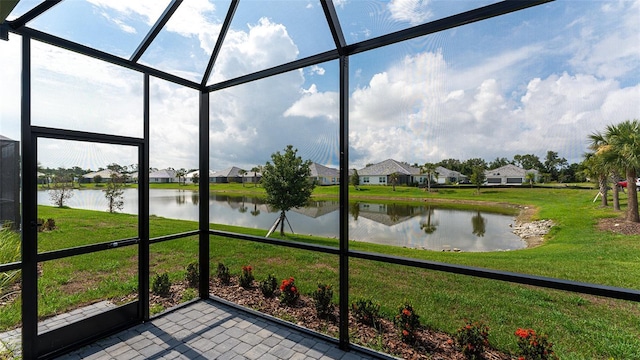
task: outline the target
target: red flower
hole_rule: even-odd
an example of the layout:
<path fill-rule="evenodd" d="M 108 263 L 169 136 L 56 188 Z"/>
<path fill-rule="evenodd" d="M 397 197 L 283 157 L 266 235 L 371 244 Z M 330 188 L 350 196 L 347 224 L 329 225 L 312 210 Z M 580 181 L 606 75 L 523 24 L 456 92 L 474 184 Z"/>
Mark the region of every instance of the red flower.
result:
<path fill-rule="evenodd" d="M 406 308 L 404 308 L 402 312 L 405 316 L 411 316 L 411 311 Z"/>
<path fill-rule="evenodd" d="M 409 333 L 406 329 L 402 331 L 402 335 L 405 337 L 409 336 Z"/>
<path fill-rule="evenodd" d="M 518 328 L 515 333 L 515 335 L 519 337 L 524 339 L 528 337 L 529 335 L 529 334 L 528 330 L 520 328 Z"/>
<path fill-rule="evenodd" d="M 290 291 L 294 293 L 298 291 L 297 290 L 295 286 L 292 286 L 290 290 Z"/>

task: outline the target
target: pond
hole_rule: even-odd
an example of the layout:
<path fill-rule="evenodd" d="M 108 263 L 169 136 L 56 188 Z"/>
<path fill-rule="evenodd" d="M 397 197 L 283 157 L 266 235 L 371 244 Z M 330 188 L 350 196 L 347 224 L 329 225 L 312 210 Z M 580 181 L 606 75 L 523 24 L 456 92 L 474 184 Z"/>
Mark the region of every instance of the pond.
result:
<path fill-rule="evenodd" d="M 349 236 L 351 240 L 406 247 L 439 251 L 459 249 L 466 252 L 479 252 L 522 249 L 527 244 L 510 230 L 515 221 L 513 216 L 474 210 L 460 210 L 443 208 L 431 205 L 385 204 L 370 202 L 354 202 L 349 205 Z M 261 198 L 212 194 L 209 200 L 210 222 L 252 228 L 265 229 L 265 235 L 278 217 L 278 212 L 270 209 Z M 295 233 L 337 238 L 339 233 L 339 205 L 337 201 L 312 201 L 306 208 L 290 210 L 287 214 L 289 224 L 284 225 L 287 232 L 292 228 Z M 150 214 L 168 218 L 198 221 L 198 192 L 186 190 L 150 189 Z M 74 196 L 67 201 L 67 207 L 103 211 L 108 209 L 102 190 L 74 190 Z M 126 189 L 123 213 L 137 214 L 137 189 Z M 38 204 L 52 205 L 47 191 L 38 191 Z"/>

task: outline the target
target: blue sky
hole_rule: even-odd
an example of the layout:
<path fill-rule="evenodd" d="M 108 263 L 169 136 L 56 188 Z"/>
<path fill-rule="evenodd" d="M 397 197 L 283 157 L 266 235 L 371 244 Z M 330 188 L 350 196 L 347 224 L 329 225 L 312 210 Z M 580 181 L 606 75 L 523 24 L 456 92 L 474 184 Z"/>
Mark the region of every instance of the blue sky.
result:
<path fill-rule="evenodd" d="M 350 168 L 391 158 L 412 163 L 436 162 L 446 158 L 468 159 L 479 156 L 487 160 L 532 152 L 542 158 L 549 149 L 576 163 L 586 150 L 586 136 L 611 124 L 640 116 L 640 1 L 573 1 L 555 2 L 350 57 Z M 338 62 L 334 61 L 211 94 L 211 169 L 222 169 L 233 165 L 248 168 L 264 163 L 272 153 L 292 143 L 306 159 L 338 167 Z M 34 124 L 133 136 L 142 135 L 142 75 L 35 42 L 33 46 L 34 86 Z M 331 49 L 332 41 L 318 1 L 241 1 L 209 83 L 243 75 Z M 128 58 L 169 1 L 145 1 L 67 0 L 27 25 Z M 199 83 L 230 2 L 226 1 L 186 0 L 140 61 Z M 152 106 L 151 163 L 152 167 L 197 168 L 197 92 L 156 79 L 152 81 Z M 401 0 L 390 1 L 334 0 L 347 42 L 356 42 L 488 4 L 494 1 Z M 9 42 L 0 41 L 2 57 L 1 86 L 0 135 L 19 138 L 19 36 L 11 35 Z M 43 147 L 39 160 L 46 166 L 103 166 L 110 162 L 130 163 L 117 147 L 97 150 L 94 156 L 82 155 L 88 147 L 62 146 L 66 152 Z M 22 0 L 9 18 L 14 18 L 33 6 L 34 2 Z"/>

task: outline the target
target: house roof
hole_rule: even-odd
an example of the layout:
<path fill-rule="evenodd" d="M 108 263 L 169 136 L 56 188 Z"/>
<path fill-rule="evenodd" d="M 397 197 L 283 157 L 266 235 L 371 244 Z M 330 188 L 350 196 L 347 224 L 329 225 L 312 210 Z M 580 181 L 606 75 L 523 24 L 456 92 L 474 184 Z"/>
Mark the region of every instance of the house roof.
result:
<path fill-rule="evenodd" d="M 233 167 L 217 171 L 216 171 L 211 175 L 214 177 L 240 177 L 239 171 L 243 169 L 234 166 Z"/>
<path fill-rule="evenodd" d="M 190 172 L 185 175 L 185 177 L 190 178 L 197 174 L 199 177 L 200 172 L 199 170 L 195 170 L 195 171 Z M 214 176 L 215 171 L 211 170 L 209 170 L 209 176 L 212 177 Z"/>
<path fill-rule="evenodd" d="M 460 178 L 461 177 L 466 177 L 466 176 L 457 171 L 451 170 L 448 169 L 441 166 L 439 166 L 435 168 L 435 170 L 438 174 L 439 177 L 447 178 L 452 177 Z"/>
<path fill-rule="evenodd" d="M 358 175 L 363 176 L 390 175 L 394 173 L 399 173 L 405 175 L 416 175 L 420 174 L 420 169 L 411 166 L 405 163 L 402 163 L 392 159 L 388 159 L 379 163 L 368 166 L 362 169 L 358 170 Z"/>
<path fill-rule="evenodd" d="M 501 177 L 524 177 L 527 173 L 533 170 L 526 170 L 515 165 L 507 164 L 507 165 L 494 169 L 485 171 L 485 176 L 490 177 L 500 176 Z"/>
<path fill-rule="evenodd" d="M 332 168 L 327 167 L 316 163 L 312 163 L 310 167 L 311 173 L 310 177 L 337 177 L 339 173 L 338 169 Z"/>
<path fill-rule="evenodd" d="M 88 179 L 92 179 L 96 176 L 99 176 L 105 179 L 110 178 L 111 178 L 111 176 L 114 172 L 109 169 L 104 169 L 104 170 L 93 172 L 88 173 L 83 175 L 82 177 Z M 114 173 L 119 176 L 120 176 L 120 174 L 116 172 Z"/>
<path fill-rule="evenodd" d="M 163 169 L 156 171 L 152 172 L 149 174 L 149 178 L 175 178 L 176 176 L 176 171 L 171 169 Z"/>

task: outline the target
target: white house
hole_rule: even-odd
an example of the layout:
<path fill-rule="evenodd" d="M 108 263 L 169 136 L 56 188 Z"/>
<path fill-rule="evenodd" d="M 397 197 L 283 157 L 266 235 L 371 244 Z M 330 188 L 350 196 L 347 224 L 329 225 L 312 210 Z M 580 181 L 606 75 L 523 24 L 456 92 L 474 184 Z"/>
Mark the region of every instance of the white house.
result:
<path fill-rule="evenodd" d="M 176 171 L 172 169 L 162 169 L 149 173 L 149 183 L 173 183 L 178 182 L 176 175 Z"/>
<path fill-rule="evenodd" d="M 360 179 L 359 184 L 362 185 L 391 185 L 390 179 L 390 175 L 394 173 L 399 174 L 398 178 L 397 185 L 409 185 L 415 182 L 419 183 L 422 178 L 426 178 L 426 175 L 420 175 L 420 168 L 413 167 L 408 164 L 399 162 L 392 159 L 388 159 L 382 162 L 368 166 L 362 169 L 357 170 Z"/>
<path fill-rule="evenodd" d="M 535 182 L 538 180 L 538 170 L 526 170 L 512 164 L 508 164 L 499 168 L 485 171 L 486 185 L 521 185 L 527 181 L 526 177 L 528 173 L 533 173 Z"/>
<path fill-rule="evenodd" d="M 335 185 L 340 183 L 339 178 L 339 173 L 338 169 L 332 168 L 327 167 L 316 163 L 312 163 L 310 167 L 311 174 L 309 179 L 313 181 L 318 185 Z"/>
<path fill-rule="evenodd" d="M 209 177 L 211 178 L 210 182 L 215 183 L 231 183 L 233 182 L 238 183 L 242 182 L 242 177 L 240 174 L 241 168 L 233 166 L 234 167 L 227 168 L 223 170 L 216 171 Z"/>
<path fill-rule="evenodd" d="M 111 177 L 114 172 L 109 169 L 106 169 L 102 170 L 88 173 L 83 175 L 82 178 L 82 182 L 85 183 L 89 183 L 94 182 L 94 178 L 97 176 L 101 177 L 100 178 L 100 182 L 107 182 Z M 119 172 L 114 175 L 120 176 Z"/>
<path fill-rule="evenodd" d="M 458 183 L 464 180 L 467 180 L 467 176 L 457 171 L 447 169 L 441 166 L 437 166 L 435 170 L 438 175 L 436 182 L 439 184 Z"/>
<path fill-rule="evenodd" d="M 185 183 L 192 184 L 193 182 L 193 178 L 194 176 L 198 176 L 199 180 L 203 180 L 202 179 L 200 176 L 200 172 L 199 170 L 195 170 L 195 171 L 190 172 L 185 175 Z M 209 182 L 212 182 L 212 178 L 214 177 L 214 173 L 215 173 L 213 170 L 209 170 Z"/>

